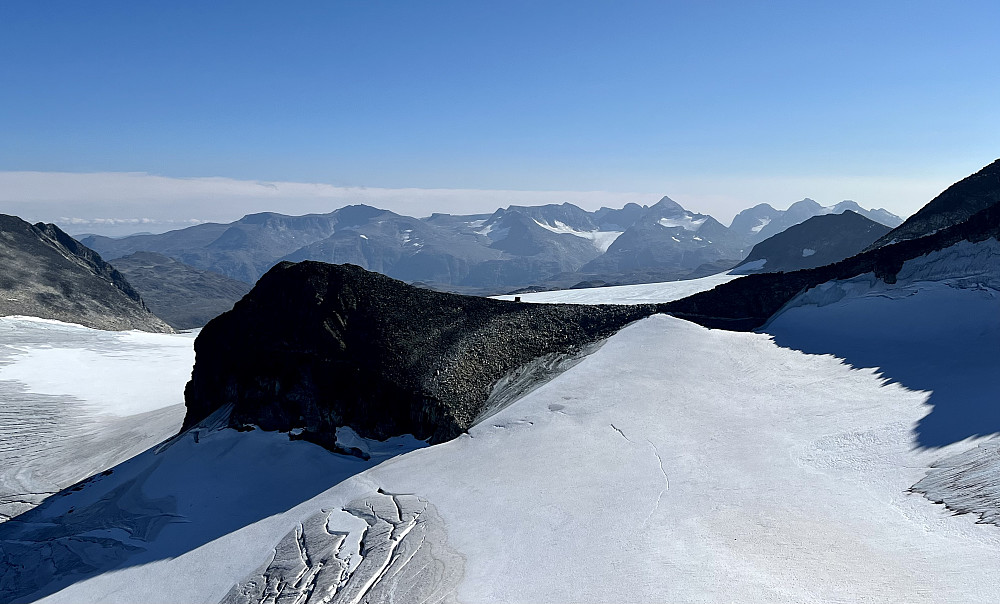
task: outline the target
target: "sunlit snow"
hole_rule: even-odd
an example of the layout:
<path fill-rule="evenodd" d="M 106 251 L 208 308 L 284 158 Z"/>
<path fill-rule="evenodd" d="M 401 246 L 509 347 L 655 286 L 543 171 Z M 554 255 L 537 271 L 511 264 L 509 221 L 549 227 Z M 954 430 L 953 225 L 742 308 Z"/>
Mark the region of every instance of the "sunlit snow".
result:
<path fill-rule="evenodd" d="M 577 230 L 557 220 L 552 225 L 533 219 L 536 224 L 541 227 L 552 232 L 562 234 L 569 234 L 586 239 L 591 240 L 595 247 L 602 252 L 606 252 L 610 246 L 624 231 L 583 231 Z"/>
<path fill-rule="evenodd" d="M 705 222 L 707 218 L 694 219 L 689 213 L 682 218 L 660 218 L 657 222 L 662 226 L 668 228 L 673 228 L 680 227 L 689 231 L 697 231 L 700 226 Z"/>
<path fill-rule="evenodd" d="M 905 264 L 894 286 L 867 275 L 817 288 L 792 301 L 760 334 L 711 330 L 662 314 L 631 324 L 582 361 L 452 441 L 428 448 L 406 437 L 380 444 L 341 430 L 345 440 L 374 455 L 370 463 L 279 434 L 218 429 L 216 420 L 126 463 L 68 496 L 51 498 L 6 546 L 40 570 L 21 574 L 13 564 L 4 571 L 25 585 L 54 579 L 47 602 L 98 602 L 207 601 L 248 602 L 264 582 L 284 599 L 316 601 L 333 594 L 356 602 L 404 593 L 463 602 L 828 602 L 832 601 L 985 602 L 1000 600 L 1000 529 L 951 512 L 910 489 L 944 459 L 965 475 L 933 481 L 935 496 L 968 498 L 992 448 L 976 448 L 1000 421 L 986 405 L 1000 377 L 1000 295 L 993 287 L 998 271 L 996 242 L 950 248 Z M 720 274 L 700 281 L 532 294 L 564 303 L 571 294 L 589 297 L 589 302 L 655 301 L 735 277 Z M 964 266 L 964 277 L 948 278 L 947 266 Z"/>
<path fill-rule="evenodd" d="M 702 291 L 710 290 L 719 285 L 735 279 L 739 276 L 726 273 L 720 273 L 711 276 L 690 280 L 643 284 L 549 291 L 516 295 L 522 302 L 543 303 L 606 304 L 634 304 L 666 302 L 683 298 Z M 496 299 L 513 300 L 515 295 L 494 296 Z"/>

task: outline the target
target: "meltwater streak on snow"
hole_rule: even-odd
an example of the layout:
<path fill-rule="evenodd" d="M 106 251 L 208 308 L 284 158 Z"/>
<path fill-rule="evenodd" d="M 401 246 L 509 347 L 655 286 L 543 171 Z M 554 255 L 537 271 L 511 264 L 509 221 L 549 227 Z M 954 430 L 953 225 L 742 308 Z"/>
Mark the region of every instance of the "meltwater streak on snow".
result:
<path fill-rule="evenodd" d="M 48 320 L 0 317 L 0 522 L 34 507 L 49 495 L 135 455 L 176 432 L 183 418 L 183 388 L 193 364 L 193 336 L 104 331 Z M 155 374 L 143 371 L 146 365 L 156 368 Z"/>
<path fill-rule="evenodd" d="M 517 295 L 522 302 L 541 303 L 604 304 L 636 304 L 668 302 L 686 297 L 702 291 L 706 291 L 737 278 L 742 275 L 732 275 L 725 272 L 697 279 L 656 283 L 540 292 Z M 501 295 L 493 298 L 504 300 L 513 300 L 515 295 Z"/>

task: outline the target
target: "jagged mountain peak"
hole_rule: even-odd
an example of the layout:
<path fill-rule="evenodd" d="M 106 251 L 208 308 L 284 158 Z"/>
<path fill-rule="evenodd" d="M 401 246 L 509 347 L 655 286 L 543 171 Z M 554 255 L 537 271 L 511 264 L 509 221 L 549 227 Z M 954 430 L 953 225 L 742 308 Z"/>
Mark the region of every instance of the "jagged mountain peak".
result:
<path fill-rule="evenodd" d="M 650 211 L 654 211 L 658 213 L 663 213 L 667 212 L 674 213 L 684 213 L 688 211 L 678 203 L 667 196 L 663 196 L 657 203 L 650 207 Z"/>

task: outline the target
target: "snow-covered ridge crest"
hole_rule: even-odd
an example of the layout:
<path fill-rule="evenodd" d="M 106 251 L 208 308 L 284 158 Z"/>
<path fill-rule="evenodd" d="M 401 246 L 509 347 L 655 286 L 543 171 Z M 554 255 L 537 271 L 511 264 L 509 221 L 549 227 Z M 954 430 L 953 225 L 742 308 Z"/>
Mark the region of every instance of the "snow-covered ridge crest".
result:
<path fill-rule="evenodd" d="M 970 285 L 979 285 L 1000 290 L 1000 242 L 993 237 L 980 242 L 961 241 L 949 247 L 906 262 L 897 276 L 897 282 L 910 283 L 917 281 L 927 281 L 950 280 L 957 284 Z"/>
<path fill-rule="evenodd" d="M 909 295 L 909 288 L 923 282 L 943 282 L 954 287 L 967 288 L 987 288 L 1000 291 L 1000 242 L 991 238 L 977 243 L 961 241 L 949 247 L 906 261 L 898 273 L 894 284 L 888 284 L 876 278 L 873 273 L 862 274 L 850 279 L 826 282 L 809 289 L 790 301 L 775 317 L 788 308 L 807 305 L 825 306 L 838 302 L 848 296 L 877 295 Z"/>

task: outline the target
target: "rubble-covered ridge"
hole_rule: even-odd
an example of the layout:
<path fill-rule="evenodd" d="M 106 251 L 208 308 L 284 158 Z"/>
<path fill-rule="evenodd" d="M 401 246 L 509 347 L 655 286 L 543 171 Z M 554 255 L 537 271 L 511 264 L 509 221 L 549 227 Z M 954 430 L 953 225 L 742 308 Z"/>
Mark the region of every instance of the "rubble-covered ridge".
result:
<path fill-rule="evenodd" d="M 354 266 L 307 262 L 278 264 L 230 311 L 211 321 L 196 340 L 196 364 L 185 394 L 187 409 L 185 428 L 196 424 L 223 405 L 234 405 L 228 421 L 235 427 L 254 425 L 267 430 L 302 430 L 302 437 L 333 449 L 337 426 L 349 426 L 363 436 L 381 439 L 404 433 L 438 442 L 453 438 L 471 426 L 484 411 L 496 384 L 543 355 L 575 355 L 588 345 L 611 335 L 627 324 L 657 312 L 657 305 L 613 306 L 535 305 L 429 291 Z"/>

